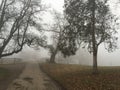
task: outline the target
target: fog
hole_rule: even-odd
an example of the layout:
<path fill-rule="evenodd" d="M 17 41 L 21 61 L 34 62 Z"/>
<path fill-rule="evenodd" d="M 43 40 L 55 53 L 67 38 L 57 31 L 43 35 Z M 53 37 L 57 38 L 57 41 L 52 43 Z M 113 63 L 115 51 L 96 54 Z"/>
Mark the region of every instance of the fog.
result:
<path fill-rule="evenodd" d="M 120 39 L 118 41 L 118 49 L 116 51 L 109 53 L 104 49 L 104 44 L 100 45 L 98 53 L 98 65 L 101 66 L 120 66 Z M 59 52 L 56 58 L 57 62 L 62 63 L 76 64 L 87 65 L 92 65 L 92 55 L 89 53 L 88 53 L 87 49 L 82 49 L 81 47 L 80 51 L 79 49 L 75 56 L 71 56 L 66 58 L 63 58 L 63 57 Z M 24 59 L 25 60 L 37 60 L 44 61 L 46 60 L 42 58 L 49 58 L 50 56 L 50 55 L 47 49 L 40 48 L 42 49 L 38 50 L 35 50 L 26 46 L 25 46 L 23 50 L 18 54 L 16 54 L 10 57 L 15 57 Z M 44 2 L 42 2 L 50 7 L 50 9 L 48 10 L 50 10 L 54 9 L 62 13 L 63 9 L 64 0 L 44 0 Z M 110 2 L 111 8 L 112 11 L 115 15 L 120 16 L 120 12 L 117 11 L 120 11 L 119 6 L 114 5 L 117 3 L 116 0 L 115 1 L 111 0 Z M 52 16 L 49 11 L 48 13 L 47 11 L 43 17 L 43 21 L 46 23 L 50 23 L 54 22 L 52 20 Z M 50 38 L 51 33 L 46 33 L 46 35 Z M 52 40 L 48 39 L 48 42 L 51 43 L 51 41 Z M 119 36 L 120 36 L 119 32 L 118 35 Z"/>

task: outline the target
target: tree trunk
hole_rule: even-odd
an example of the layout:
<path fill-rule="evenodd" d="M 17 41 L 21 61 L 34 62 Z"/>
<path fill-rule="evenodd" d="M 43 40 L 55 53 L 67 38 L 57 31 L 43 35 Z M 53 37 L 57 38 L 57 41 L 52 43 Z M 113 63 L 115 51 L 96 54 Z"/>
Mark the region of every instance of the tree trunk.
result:
<path fill-rule="evenodd" d="M 91 7 L 92 15 L 92 19 L 91 17 L 92 25 L 91 31 L 92 37 L 92 41 L 93 55 L 93 74 L 97 74 L 98 73 L 97 62 L 97 51 L 98 49 L 95 36 L 95 0 L 91 0 L 92 2 L 92 9 Z"/>
<path fill-rule="evenodd" d="M 2 47 L 0 47 L 0 58 L 4 57 L 2 55 L 2 54 L 4 50 L 10 41 L 12 37 L 13 33 L 12 36 L 11 34 L 5 42 L 4 42 Z"/>
<path fill-rule="evenodd" d="M 52 54 L 50 58 L 50 63 L 55 63 L 55 58 L 56 54 Z"/>
<path fill-rule="evenodd" d="M 93 53 L 93 74 L 98 74 L 98 70 L 97 63 L 97 56 L 98 48 L 96 48 L 96 49 Z"/>
<path fill-rule="evenodd" d="M 50 58 L 50 63 L 55 63 L 55 59 L 58 49 L 57 47 L 54 52 L 52 54 Z"/>

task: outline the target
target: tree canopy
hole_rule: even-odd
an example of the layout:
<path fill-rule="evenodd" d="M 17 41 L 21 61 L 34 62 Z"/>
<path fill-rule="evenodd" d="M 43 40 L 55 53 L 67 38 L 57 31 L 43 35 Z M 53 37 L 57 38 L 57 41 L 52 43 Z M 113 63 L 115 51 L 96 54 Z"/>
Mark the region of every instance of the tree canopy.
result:
<path fill-rule="evenodd" d="M 98 46 L 102 43 L 104 43 L 105 47 L 108 51 L 112 51 L 117 47 L 116 40 L 117 42 L 117 38 L 115 34 L 117 33 L 115 26 L 115 22 L 116 20 L 114 16 L 111 12 L 109 8 L 108 1 L 109 0 L 65 0 L 65 8 L 64 13 L 65 11 L 65 17 L 67 21 L 67 25 L 65 26 L 64 27 L 64 32 L 62 41 L 60 45 L 59 46 L 61 47 L 59 47 L 63 54 L 67 56 L 71 55 L 75 55 L 76 51 L 80 48 L 79 47 L 87 48 L 90 53 L 93 53 L 93 57 L 95 56 L 97 62 L 97 56 Z"/>
<path fill-rule="evenodd" d="M 6 56 L 12 55 L 12 54 L 20 52 L 25 44 L 27 44 L 28 39 L 27 35 L 28 37 L 27 33 L 29 33 L 31 28 L 36 28 L 36 24 L 37 24 L 40 17 L 36 16 L 45 10 L 44 6 L 41 4 L 41 0 L 37 1 L 39 0 L 2 0 L 0 6 L 0 58 Z"/>

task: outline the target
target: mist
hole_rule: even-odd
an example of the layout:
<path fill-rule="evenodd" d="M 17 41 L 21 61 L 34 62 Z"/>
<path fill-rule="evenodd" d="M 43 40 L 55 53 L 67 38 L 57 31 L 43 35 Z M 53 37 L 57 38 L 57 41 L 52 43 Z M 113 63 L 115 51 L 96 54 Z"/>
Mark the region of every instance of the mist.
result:
<path fill-rule="evenodd" d="M 64 58 L 62 54 L 60 53 L 57 54 L 56 58 L 56 62 L 60 63 L 75 64 L 87 65 L 91 65 L 93 64 L 92 61 L 92 55 L 87 51 L 88 50 L 84 48 L 80 48 L 77 52 L 76 55 Z M 98 53 L 98 66 L 120 66 L 120 48 L 119 50 L 120 44 L 119 45 L 120 41 L 120 38 L 118 41 L 118 49 L 113 52 L 109 53 L 110 52 L 106 52 L 108 51 L 104 49 L 104 44 L 100 45 Z M 24 48 L 21 53 L 15 54 L 9 57 L 16 58 L 21 58 L 25 60 L 30 61 L 38 60 L 42 62 L 46 62 L 46 59 L 50 58 L 50 54 L 48 50 L 43 48 L 40 48 L 40 50 L 34 50 L 34 49 L 27 46 L 24 46 Z M 57 11 L 62 13 L 63 11 L 64 0 L 59 0 L 55 1 L 57 0 L 52 1 L 48 0 L 44 0 L 43 3 L 50 7 L 50 11 L 54 9 L 57 10 Z M 115 6 L 115 4 L 118 2 L 110 0 L 110 4 L 111 6 L 111 10 L 115 15 L 119 16 L 120 14 L 118 11 L 119 10 L 119 6 Z M 43 14 L 43 22 L 46 23 L 50 23 L 54 22 L 51 20 L 53 19 L 51 14 L 50 12 L 46 12 L 44 16 Z M 46 33 L 46 34 L 48 37 L 48 42 L 49 44 L 53 43 L 50 41 L 52 41 L 50 37 L 51 37 L 51 33 Z M 120 36 L 119 31 L 118 29 L 118 36 Z"/>

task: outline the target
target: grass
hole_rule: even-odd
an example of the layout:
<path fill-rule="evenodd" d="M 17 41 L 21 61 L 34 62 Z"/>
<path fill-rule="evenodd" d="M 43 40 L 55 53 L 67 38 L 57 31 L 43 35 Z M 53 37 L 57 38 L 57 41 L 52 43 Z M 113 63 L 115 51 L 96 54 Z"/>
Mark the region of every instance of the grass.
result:
<path fill-rule="evenodd" d="M 10 74 L 9 70 L 4 68 L 0 68 L 0 81 L 3 80 L 7 79 L 8 78 Z"/>
<path fill-rule="evenodd" d="M 8 86 L 12 81 L 18 77 L 19 77 L 19 76 L 24 68 L 25 64 L 21 63 L 17 64 L 6 64 L 4 65 L 0 64 L 0 90 L 6 90 Z"/>
<path fill-rule="evenodd" d="M 92 67 L 87 66 L 73 65 L 56 64 L 42 64 L 40 65 L 41 67 L 46 73 L 60 84 L 67 90 L 120 90 L 120 67 L 99 67 L 99 72 L 101 72 L 97 75 L 94 75 L 90 72 L 92 72 Z"/>

